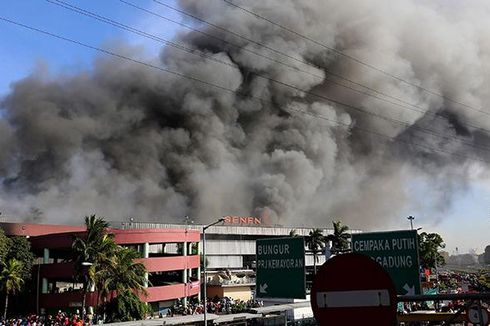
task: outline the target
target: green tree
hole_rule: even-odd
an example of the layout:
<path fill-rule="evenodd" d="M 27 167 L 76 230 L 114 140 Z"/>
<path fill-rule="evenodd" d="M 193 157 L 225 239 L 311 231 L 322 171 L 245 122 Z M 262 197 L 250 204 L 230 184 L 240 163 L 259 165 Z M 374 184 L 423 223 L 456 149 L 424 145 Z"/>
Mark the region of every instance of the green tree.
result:
<path fill-rule="evenodd" d="M 34 259 L 34 255 L 31 250 L 31 246 L 30 242 L 26 237 L 20 236 L 15 236 L 10 238 L 9 239 L 9 249 L 5 260 L 7 261 L 11 259 L 14 259 L 18 261 L 22 264 L 22 277 L 24 281 L 31 279 L 32 275 L 32 267 Z"/>
<path fill-rule="evenodd" d="M 5 291 L 5 306 L 4 310 L 3 319 L 6 319 L 8 307 L 8 299 L 10 294 L 16 294 L 21 289 L 24 282 L 22 275 L 23 267 L 21 262 L 15 259 L 11 259 L 6 262 L 8 263 L 3 263 L 2 270 L 0 273 L 0 285 L 2 290 Z"/>
<path fill-rule="evenodd" d="M 490 264 L 490 245 L 488 245 L 488 247 L 487 245 L 483 254 L 483 263 L 486 264 Z"/>
<path fill-rule="evenodd" d="M 291 229 L 289 233 L 289 236 L 292 237 L 298 237 L 297 230 L 295 229 Z"/>
<path fill-rule="evenodd" d="M 0 229 L 0 263 L 2 263 L 6 261 L 6 259 L 5 259 L 8 253 L 9 247 L 9 240 L 5 235 L 2 229 Z"/>
<path fill-rule="evenodd" d="M 139 253 L 132 249 L 119 246 L 118 247 L 112 260 L 112 264 L 106 269 L 104 277 L 107 283 L 107 288 L 118 293 L 122 293 L 129 288 L 137 293 L 146 293 L 145 286 L 146 288 L 146 269 L 143 263 L 136 262 L 135 260 L 140 257 Z"/>
<path fill-rule="evenodd" d="M 123 292 L 119 293 L 117 297 L 116 297 L 103 306 L 107 314 L 107 322 L 118 322 L 125 321 L 140 320 L 144 319 L 147 314 L 151 313 L 150 307 L 145 303 L 140 300 L 139 297 L 129 290 L 124 290 Z"/>
<path fill-rule="evenodd" d="M 103 300 L 103 310 L 110 306 L 106 303 L 106 299 L 112 294 L 123 295 L 123 298 L 116 300 L 116 306 L 109 307 L 121 307 L 123 310 L 129 307 L 133 307 L 134 300 L 127 292 L 129 291 L 146 294 L 146 270 L 145 265 L 134 260 L 140 257 L 139 253 L 135 250 L 117 245 L 114 240 L 114 235 L 108 231 L 108 223 L 101 218 L 93 215 L 85 218 L 85 222 L 87 230 L 84 236 L 75 239 L 72 246 L 74 257 L 73 257 L 77 279 L 83 282 L 83 296 L 82 309 L 85 309 L 85 298 L 89 288 L 94 286 L 98 293 L 97 302 L 97 308 L 101 299 Z M 121 316 L 126 315 L 122 311 Z M 127 301 L 128 297 L 132 300 Z"/>
<path fill-rule="evenodd" d="M 82 311 L 85 311 L 86 299 L 86 295 L 91 286 L 96 284 L 95 278 L 97 271 L 107 266 L 108 262 L 114 254 L 116 246 L 114 240 L 114 235 L 107 232 L 109 224 L 102 218 L 92 215 L 85 218 L 86 231 L 84 235 L 75 239 L 72 245 L 73 258 L 75 270 L 75 278 L 83 284 L 83 292 Z"/>
<path fill-rule="evenodd" d="M 110 274 L 113 268 L 114 260 L 119 247 L 115 242 L 112 235 L 106 234 L 105 233 L 99 247 L 102 254 L 97 256 L 93 265 L 88 271 L 90 273 L 89 278 L 93 283 L 98 294 L 97 299 L 97 308 L 101 300 L 105 303 L 107 297 L 111 290 L 109 287 Z"/>
<path fill-rule="evenodd" d="M 349 239 L 351 238 L 351 234 L 348 233 L 349 227 L 341 223 L 341 221 L 332 221 L 333 227 L 333 234 L 328 235 L 325 240 L 332 241 L 332 252 L 336 254 L 344 252 L 349 250 Z"/>
<path fill-rule="evenodd" d="M 435 268 L 444 265 L 445 263 L 444 257 L 439 253 L 440 249 L 445 248 L 445 244 L 442 238 L 439 234 L 435 233 L 429 233 L 423 232 L 418 235 L 419 247 L 419 251 L 420 263 L 423 268 Z"/>
<path fill-rule="evenodd" d="M 322 230 L 317 228 L 310 231 L 308 236 L 306 240 L 306 243 L 309 250 L 313 253 L 314 263 L 314 273 L 316 276 L 316 264 L 318 260 L 318 253 L 321 253 L 324 247 L 325 238 L 322 232 Z"/>

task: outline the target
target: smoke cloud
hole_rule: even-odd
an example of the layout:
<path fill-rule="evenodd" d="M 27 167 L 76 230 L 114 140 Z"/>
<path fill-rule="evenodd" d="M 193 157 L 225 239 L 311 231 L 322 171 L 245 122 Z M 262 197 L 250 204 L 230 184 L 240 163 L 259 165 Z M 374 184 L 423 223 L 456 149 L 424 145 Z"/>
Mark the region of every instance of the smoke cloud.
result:
<path fill-rule="evenodd" d="M 486 106 L 490 99 L 490 6 L 487 1 L 475 1 L 470 4 L 439 2 L 429 4 L 414 0 L 401 2 L 344 0 L 340 2 L 322 0 L 234 1 L 293 30 L 442 96 L 435 95 L 379 72 L 217 0 L 181 0 L 179 4 L 183 10 L 284 53 L 287 57 L 204 24 L 199 29 L 230 42 L 226 43 L 196 32 L 181 31 L 174 40 L 227 65 L 166 46 L 154 62 L 171 70 L 231 89 L 234 93 L 111 57 L 99 57 L 90 72 L 47 79 L 39 72 L 13 84 L 11 93 L 1 101 L 0 138 L 0 206 L 8 215 L 60 223 L 79 222 L 81 216 L 96 213 L 112 220 L 126 219 L 130 216 L 143 221 L 175 222 L 188 215 L 203 223 L 224 215 L 270 215 L 272 222 L 285 225 L 326 226 L 335 218 L 355 228 L 376 227 L 398 217 L 401 211 L 419 205 L 406 186 L 421 180 L 432 185 L 433 198 L 423 205 L 438 211 L 445 209 L 455 193 L 464 188 L 477 168 L 480 175 L 488 175 L 490 120 Z M 117 50 L 133 57 L 140 55 L 138 49 L 122 46 Z M 370 90 L 362 89 L 359 84 L 400 99 L 403 103 Z M 293 88 L 272 81 L 268 78 L 291 84 Z M 339 83 L 365 92 L 354 92 Z M 376 99 L 382 97 L 399 105 Z M 352 84 L 338 75 L 357 83 Z"/>

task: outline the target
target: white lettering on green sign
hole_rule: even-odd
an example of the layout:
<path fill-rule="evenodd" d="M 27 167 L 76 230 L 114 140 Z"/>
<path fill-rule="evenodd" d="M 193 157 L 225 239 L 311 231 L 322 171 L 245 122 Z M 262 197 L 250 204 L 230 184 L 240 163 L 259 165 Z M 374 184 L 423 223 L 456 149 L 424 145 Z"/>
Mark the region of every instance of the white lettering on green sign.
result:
<path fill-rule="evenodd" d="M 269 269 L 290 269 L 303 268 L 303 263 L 302 259 L 259 259 L 257 262 L 257 266 L 258 268 Z"/>
<path fill-rule="evenodd" d="M 416 249 L 415 238 L 395 238 L 390 241 L 386 239 L 378 239 L 358 240 L 353 243 L 355 252 L 370 251 L 379 251 L 402 250 L 412 250 Z"/>
<path fill-rule="evenodd" d="M 265 245 L 258 245 L 257 250 L 257 254 L 260 255 L 282 255 L 289 254 L 289 244 L 275 244 L 267 245 L 263 244 Z"/>
<path fill-rule="evenodd" d="M 381 265 L 385 268 L 411 268 L 413 265 L 412 257 L 410 256 L 384 256 L 382 257 L 372 257 L 377 263 Z"/>

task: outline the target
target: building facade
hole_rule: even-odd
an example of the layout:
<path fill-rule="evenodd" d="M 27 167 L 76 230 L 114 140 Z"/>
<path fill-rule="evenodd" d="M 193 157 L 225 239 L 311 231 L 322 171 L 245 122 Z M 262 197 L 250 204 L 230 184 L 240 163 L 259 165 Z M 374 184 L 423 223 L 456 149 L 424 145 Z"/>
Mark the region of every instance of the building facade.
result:
<path fill-rule="evenodd" d="M 246 300 L 254 298 L 255 280 L 256 239 L 288 237 L 293 230 L 295 235 L 307 237 L 313 228 L 299 227 L 277 226 L 262 225 L 260 219 L 253 217 L 246 217 L 226 216 L 223 224 L 210 227 L 206 230 L 206 255 L 207 271 L 206 275 L 208 287 L 207 289 L 208 297 L 231 297 L 235 299 Z M 124 223 L 116 222 L 124 229 L 132 230 L 141 228 L 146 229 L 157 229 L 186 228 L 194 230 L 203 230 L 204 225 L 163 224 L 157 223 Z M 315 255 L 306 248 L 305 257 L 307 288 L 312 284 L 314 265 L 321 266 L 325 261 L 325 254 L 321 252 Z M 334 233 L 332 229 L 323 228 L 322 231 L 324 236 Z M 352 233 L 361 232 L 352 229 Z M 202 245 L 202 233 L 201 235 L 201 247 Z"/>
<path fill-rule="evenodd" d="M 138 260 L 144 264 L 148 272 L 147 277 L 148 283 L 147 296 L 141 296 L 142 300 L 151 304 L 154 311 L 161 311 L 172 305 L 179 299 L 185 302 L 189 298 L 199 298 L 200 290 L 200 260 L 199 251 L 200 231 L 182 228 L 136 229 L 122 229 L 114 227 L 108 230 L 115 235 L 115 242 L 122 246 L 133 248 L 139 252 L 142 258 Z M 74 310 L 82 306 L 83 295 L 81 289 L 82 285 L 74 280 L 74 267 L 70 259 L 71 247 L 74 237 L 82 236 L 86 228 L 78 226 L 27 224 L 23 223 L 0 223 L 0 227 L 10 236 L 28 236 L 37 261 L 33 268 L 33 277 L 36 289 L 31 292 L 36 294 L 31 306 L 40 312 L 49 312 L 59 309 Z M 86 296 L 87 306 L 96 306 L 98 293 L 91 291 Z"/>
<path fill-rule="evenodd" d="M 130 222 L 111 222 L 110 232 L 114 233 L 116 243 L 137 250 L 142 255 L 140 261 L 145 265 L 148 272 L 148 296 L 141 298 L 152 305 L 154 311 L 163 311 L 180 299 L 185 303 L 190 298 L 200 299 L 202 277 L 206 277 L 208 297 L 229 297 L 242 300 L 254 298 L 255 282 L 255 259 L 256 239 L 288 237 L 294 229 L 295 235 L 307 237 L 313 228 L 262 225 L 259 219 L 251 217 L 233 217 L 227 216 L 223 224 L 210 227 L 206 230 L 206 275 L 201 274 L 202 232 L 204 225 L 194 225 Z M 0 223 L 7 235 L 16 235 L 29 237 L 37 260 L 33 270 L 33 278 L 37 280 L 36 293 L 36 303 L 31 303 L 41 311 L 46 311 L 62 308 L 76 308 L 82 305 L 82 297 L 81 284 L 77 284 L 73 279 L 73 264 L 68 261 L 72 243 L 75 236 L 82 236 L 86 228 L 81 226 L 49 225 L 18 223 Z M 319 266 L 325 262 L 324 253 L 319 253 L 315 256 L 306 248 L 305 260 L 307 287 L 311 284 L 313 277 L 313 265 Z M 90 292 L 87 296 L 87 305 L 96 305 L 97 293 Z M 323 228 L 323 235 L 331 234 L 334 230 Z M 352 233 L 360 232 L 353 229 Z"/>

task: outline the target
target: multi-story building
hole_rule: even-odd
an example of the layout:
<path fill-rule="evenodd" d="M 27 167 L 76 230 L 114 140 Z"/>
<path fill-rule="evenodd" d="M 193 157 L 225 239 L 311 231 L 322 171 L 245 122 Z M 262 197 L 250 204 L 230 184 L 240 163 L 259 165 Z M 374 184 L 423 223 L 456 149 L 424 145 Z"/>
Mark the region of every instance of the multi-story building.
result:
<path fill-rule="evenodd" d="M 263 225 L 260 219 L 253 217 L 246 217 L 226 216 L 223 224 L 210 227 L 206 230 L 206 250 L 208 297 L 221 297 L 226 296 L 238 299 L 247 300 L 253 297 L 255 285 L 255 260 L 256 240 L 265 238 L 284 237 L 290 236 L 292 230 L 295 235 L 307 237 L 313 228 Z M 133 222 L 125 223 L 118 222 L 114 224 L 126 229 L 137 229 L 141 228 L 150 229 L 186 228 L 190 230 L 203 230 L 204 225 L 193 225 L 146 223 Z M 318 267 L 325 262 L 325 255 L 321 251 L 315 255 L 306 248 L 305 261 L 307 276 L 307 287 L 311 284 L 315 258 Z M 332 234 L 334 230 L 323 228 L 323 235 Z M 352 233 L 361 232 L 353 229 Z"/>
<path fill-rule="evenodd" d="M 116 242 L 121 245 L 134 248 L 142 254 L 140 261 L 144 263 L 148 271 L 148 279 L 151 286 L 147 287 L 148 296 L 141 298 L 152 304 L 154 312 L 170 306 L 181 298 L 185 303 L 190 296 L 200 299 L 201 264 L 199 255 L 202 251 L 202 232 L 204 225 L 196 225 L 149 223 L 136 222 L 132 220 L 127 222 L 111 222 L 110 232 L 114 233 Z M 227 216 L 224 224 L 210 227 L 206 230 L 206 274 L 208 297 L 229 297 L 245 300 L 253 298 L 255 286 L 255 257 L 256 239 L 290 236 L 292 229 L 297 236 L 308 236 L 312 228 L 262 225 L 260 219 L 252 217 L 237 217 Z M 29 236 L 38 263 L 34 268 L 34 278 L 38 280 L 36 290 L 38 307 L 48 310 L 58 308 L 76 308 L 82 306 L 81 284 L 77 284 L 73 278 L 73 264 L 68 261 L 71 246 L 74 237 L 82 235 L 85 230 L 83 226 L 50 225 L 15 223 L 0 223 L 0 227 L 9 235 Z M 307 287 L 311 282 L 315 255 L 306 248 L 305 256 Z M 97 295 L 94 291 L 87 295 L 87 305 L 94 305 Z M 323 253 L 317 253 L 316 258 L 316 265 L 322 265 L 326 259 Z M 332 233 L 332 229 L 322 229 L 325 236 Z M 32 306 L 37 306 L 33 300 Z"/>
<path fill-rule="evenodd" d="M 149 229 L 122 229 L 114 227 L 108 230 L 115 235 L 115 242 L 122 246 L 131 247 L 140 252 L 142 258 L 138 260 L 143 263 L 147 269 L 149 285 L 146 289 L 149 295 L 140 297 L 152 305 L 154 311 L 159 311 L 174 304 L 176 300 L 181 299 L 185 301 L 191 297 L 199 297 L 200 291 L 200 264 L 199 251 L 200 231 L 180 227 Z M 28 236 L 34 253 L 37 258 L 33 271 L 33 277 L 36 281 L 36 289 L 31 292 L 37 294 L 30 304 L 33 310 L 44 311 L 48 312 L 59 309 L 72 310 L 81 309 L 83 297 L 80 284 L 74 280 L 74 267 L 70 259 L 71 248 L 74 237 L 83 235 L 85 228 L 80 226 L 30 224 L 21 223 L 0 223 L 0 227 L 10 236 Z M 91 290 L 86 297 L 87 306 L 95 306 L 97 298 L 97 293 Z"/>

